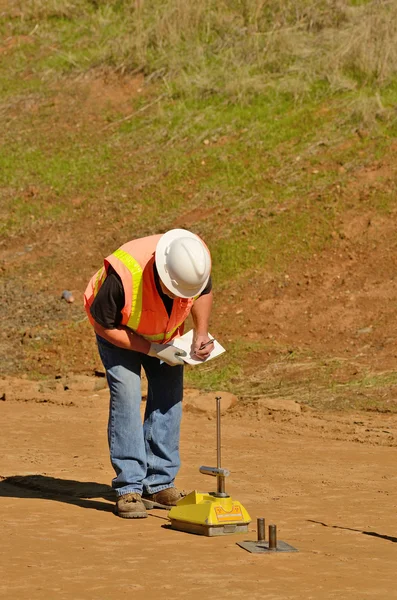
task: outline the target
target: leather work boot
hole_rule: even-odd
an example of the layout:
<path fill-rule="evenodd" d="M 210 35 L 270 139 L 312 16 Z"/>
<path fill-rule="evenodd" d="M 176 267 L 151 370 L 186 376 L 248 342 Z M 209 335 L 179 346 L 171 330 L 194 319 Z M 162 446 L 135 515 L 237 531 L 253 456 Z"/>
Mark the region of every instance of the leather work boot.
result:
<path fill-rule="evenodd" d="M 126 518 L 144 518 L 148 517 L 145 506 L 142 501 L 141 495 L 137 493 L 128 493 L 117 497 L 116 503 L 116 513 L 119 517 Z"/>
<path fill-rule="evenodd" d="M 147 509 L 157 508 L 168 509 L 176 505 L 177 501 L 181 499 L 186 496 L 186 493 L 178 490 L 174 487 L 170 487 L 159 492 L 152 494 L 143 493 L 142 497 L 142 501 Z"/>

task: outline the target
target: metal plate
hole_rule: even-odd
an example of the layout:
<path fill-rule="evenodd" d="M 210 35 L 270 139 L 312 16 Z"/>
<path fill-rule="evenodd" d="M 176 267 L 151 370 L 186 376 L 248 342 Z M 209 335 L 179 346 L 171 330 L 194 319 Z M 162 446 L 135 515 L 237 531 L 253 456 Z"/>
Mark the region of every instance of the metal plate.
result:
<path fill-rule="evenodd" d="M 265 541 L 266 542 L 249 541 L 237 542 L 237 545 L 251 553 L 273 554 L 277 552 L 298 552 L 298 550 L 285 542 L 278 540 L 277 543 L 277 550 L 269 550 L 269 543 Z"/>

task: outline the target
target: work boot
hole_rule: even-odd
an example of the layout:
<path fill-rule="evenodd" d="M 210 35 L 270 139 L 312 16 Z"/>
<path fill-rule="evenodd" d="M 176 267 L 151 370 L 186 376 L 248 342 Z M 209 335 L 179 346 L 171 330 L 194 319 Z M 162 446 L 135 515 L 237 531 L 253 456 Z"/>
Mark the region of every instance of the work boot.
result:
<path fill-rule="evenodd" d="M 168 509 L 176 505 L 177 501 L 181 499 L 186 496 L 186 493 L 178 490 L 174 487 L 171 487 L 160 491 L 156 493 L 150 494 L 144 493 L 142 497 L 142 501 L 147 509 L 157 508 Z"/>
<path fill-rule="evenodd" d="M 142 501 L 141 495 L 137 493 L 128 493 L 117 497 L 116 503 L 116 513 L 119 517 L 126 518 L 144 518 L 148 517 L 145 506 Z"/>

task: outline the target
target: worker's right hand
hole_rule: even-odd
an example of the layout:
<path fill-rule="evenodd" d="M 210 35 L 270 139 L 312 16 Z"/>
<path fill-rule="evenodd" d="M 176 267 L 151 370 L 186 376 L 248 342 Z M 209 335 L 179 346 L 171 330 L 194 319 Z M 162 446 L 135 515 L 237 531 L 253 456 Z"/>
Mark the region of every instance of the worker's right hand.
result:
<path fill-rule="evenodd" d="M 151 343 L 148 355 L 157 358 L 171 366 L 179 366 L 185 364 L 181 357 L 188 355 L 185 351 L 168 344 Z"/>

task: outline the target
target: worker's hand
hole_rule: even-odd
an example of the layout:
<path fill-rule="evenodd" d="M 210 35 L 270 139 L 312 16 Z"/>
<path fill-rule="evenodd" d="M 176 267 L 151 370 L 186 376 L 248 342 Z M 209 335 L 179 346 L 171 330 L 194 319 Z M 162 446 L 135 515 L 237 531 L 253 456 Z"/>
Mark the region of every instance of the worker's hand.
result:
<path fill-rule="evenodd" d="M 187 355 L 185 351 L 168 344 L 151 343 L 148 355 L 157 358 L 171 366 L 176 366 L 185 364 L 181 357 Z"/>
<path fill-rule="evenodd" d="M 200 348 L 209 342 L 211 338 L 207 334 L 203 335 L 196 334 L 194 337 L 192 348 L 192 355 L 201 360 L 206 360 L 214 349 L 214 343 L 210 343 L 200 350 Z"/>

